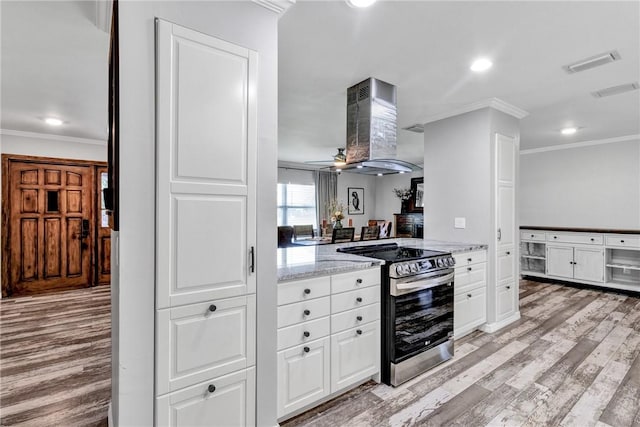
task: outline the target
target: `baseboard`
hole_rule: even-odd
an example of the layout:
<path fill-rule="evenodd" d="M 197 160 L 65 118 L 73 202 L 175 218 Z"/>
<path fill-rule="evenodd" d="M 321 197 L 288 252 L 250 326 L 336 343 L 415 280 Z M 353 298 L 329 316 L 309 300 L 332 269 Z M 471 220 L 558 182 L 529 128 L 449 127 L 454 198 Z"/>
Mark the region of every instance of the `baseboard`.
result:
<path fill-rule="evenodd" d="M 484 332 L 491 333 L 499 330 L 512 323 L 520 319 L 520 312 L 518 311 L 511 316 L 498 322 L 488 323 L 478 328 Z"/>
<path fill-rule="evenodd" d="M 112 404 L 113 403 L 109 402 L 108 409 L 108 427 L 112 427 L 114 426 L 113 422 L 112 409 Z"/>

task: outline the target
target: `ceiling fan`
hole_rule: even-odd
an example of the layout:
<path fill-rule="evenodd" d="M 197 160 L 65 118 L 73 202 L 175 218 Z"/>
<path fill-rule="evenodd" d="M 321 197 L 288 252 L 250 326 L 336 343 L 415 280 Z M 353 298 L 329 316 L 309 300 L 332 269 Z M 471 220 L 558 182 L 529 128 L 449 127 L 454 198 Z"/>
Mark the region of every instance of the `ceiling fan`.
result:
<path fill-rule="evenodd" d="M 345 148 L 337 147 L 337 153 L 334 155 L 332 160 L 326 159 L 328 160 L 305 161 L 306 164 L 316 164 L 328 166 L 340 167 L 346 165 L 346 159 Z"/>

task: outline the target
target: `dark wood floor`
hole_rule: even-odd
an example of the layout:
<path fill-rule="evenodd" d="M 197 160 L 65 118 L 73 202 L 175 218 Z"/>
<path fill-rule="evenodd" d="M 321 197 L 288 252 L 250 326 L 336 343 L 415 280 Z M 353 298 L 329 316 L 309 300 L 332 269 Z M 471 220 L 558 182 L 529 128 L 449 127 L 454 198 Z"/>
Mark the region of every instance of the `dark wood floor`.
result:
<path fill-rule="evenodd" d="M 5 426 L 107 426 L 107 408 L 111 393 L 111 379 L 110 292 L 108 286 L 91 288 L 30 297 L 4 299 L 0 301 L 0 425 Z"/>
<path fill-rule="evenodd" d="M 476 332 L 457 342 L 455 359 L 397 388 L 371 382 L 282 424 L 287 427 L 302 426 L 408 426 L 416 425 L 445 426 L 544 426 L 607 427 L 640 426 L 640 297 L 531 281 L 521 281 L 520 299 L 522 319 L 506 328 L 492 334 Z"/>

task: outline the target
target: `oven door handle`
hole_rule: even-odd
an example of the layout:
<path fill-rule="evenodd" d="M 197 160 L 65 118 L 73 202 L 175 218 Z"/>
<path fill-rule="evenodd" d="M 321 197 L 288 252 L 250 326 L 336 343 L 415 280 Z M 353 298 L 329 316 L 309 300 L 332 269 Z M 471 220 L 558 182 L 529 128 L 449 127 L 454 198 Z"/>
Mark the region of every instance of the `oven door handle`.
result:
<path fill-rule="evenodd" d="M 393 296 L 395 295 L 394 291 L 398 290 L 398 292 L 403 294 L 431 288 L 444 284 L 451 282 L 454 278 L 454 273 L 450 273 L 443 276 L 428 280 L 419 280 L 411 281 L 400 283 L 394 283 L 391 290 Z"/>

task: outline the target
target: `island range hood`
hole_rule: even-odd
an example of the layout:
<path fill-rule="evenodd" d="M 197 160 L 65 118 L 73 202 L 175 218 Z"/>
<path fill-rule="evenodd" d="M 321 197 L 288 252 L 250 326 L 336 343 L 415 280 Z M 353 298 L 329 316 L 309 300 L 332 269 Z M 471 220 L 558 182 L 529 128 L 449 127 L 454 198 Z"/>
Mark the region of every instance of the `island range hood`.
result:
<path fill-rule="evenodd" d="M 406 173 L 421 169 L 416 165 L 396 159 L 397 133 L 396 87 L 379 79 L 369 78 L 347 89 L 347 124 L 346 165 L 331 169 L 375 175 L 383 174 Z"/>

